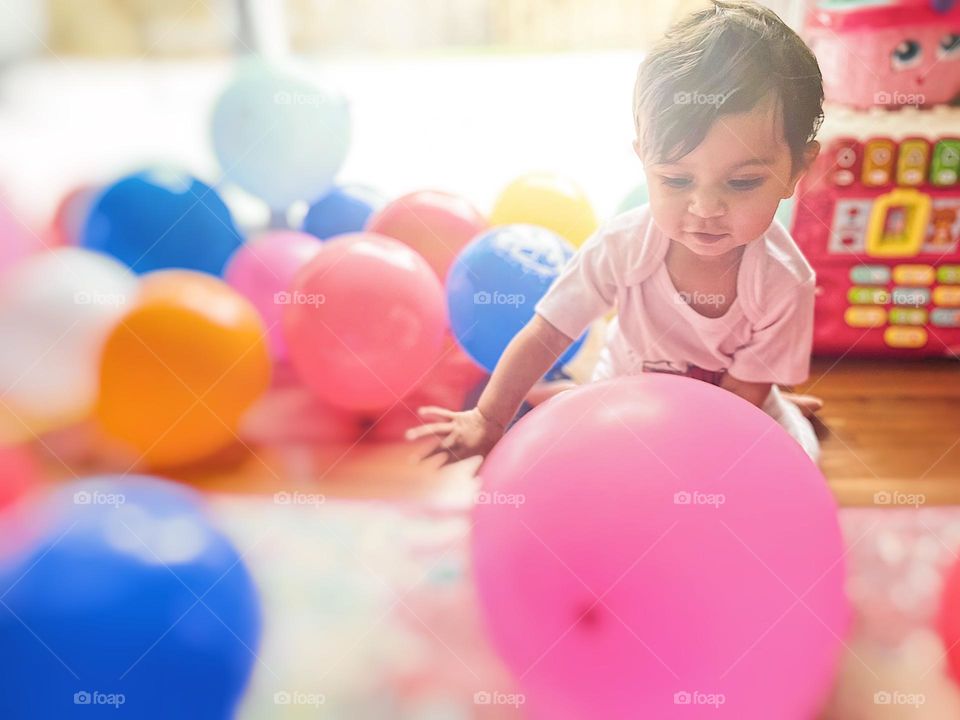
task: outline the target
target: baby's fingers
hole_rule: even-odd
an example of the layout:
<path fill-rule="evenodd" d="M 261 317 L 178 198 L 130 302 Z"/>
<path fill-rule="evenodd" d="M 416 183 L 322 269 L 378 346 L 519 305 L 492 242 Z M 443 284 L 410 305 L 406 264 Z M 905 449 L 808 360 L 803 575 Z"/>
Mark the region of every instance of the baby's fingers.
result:
<path fill-rule="evenodd" d="M 456 414 L 456 412 L 443 407 L 433 406 L 425 406 L 418 408 L 418 414 L 423 417 L 424 416 L 430 415 L 448 419 L 453 418 Z"/>
<path fill-rule="evenodd" d="M 407 430 L 405 434 L 405 439 L 409 441 L 413 441 L 429 435 L 439 435 L 449 433 L 453 428 L 453 423 L 449 422 L 441 423 L 429 423 Z"/>

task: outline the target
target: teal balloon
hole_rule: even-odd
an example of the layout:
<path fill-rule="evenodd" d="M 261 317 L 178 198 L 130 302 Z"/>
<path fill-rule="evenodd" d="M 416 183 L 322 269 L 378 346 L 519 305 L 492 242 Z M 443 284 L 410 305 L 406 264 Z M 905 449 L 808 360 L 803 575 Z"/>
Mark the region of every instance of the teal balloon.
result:
<path fill-rule="evenodd" d="M 346 99 L 336 91 L 259 60 L 248 60 L 240 65 L 236 75 L 217 100 L 212 114 L 212 138 L 214 150 L 226 180 L 261 198 L 274 210 L 285 210 L 297 201 L 312 201 L 329 191 L 346 157 L 350 142 L 350 114 Z"/>
<path fill-rule="evenodd" d="M 630 191 L 623 199 L 617 209 L 617 215 L 649 202 L 649 194 L 646 182 L 642 182 Z"/>
<path fill-rule="evenodd" d="M 782 199 L 775 214 L 775 219 L 779 221 L 787 230 L 790 230 L 793 220 L 795 209 L 794 197 L 791 197 L 786 199 Z"/>

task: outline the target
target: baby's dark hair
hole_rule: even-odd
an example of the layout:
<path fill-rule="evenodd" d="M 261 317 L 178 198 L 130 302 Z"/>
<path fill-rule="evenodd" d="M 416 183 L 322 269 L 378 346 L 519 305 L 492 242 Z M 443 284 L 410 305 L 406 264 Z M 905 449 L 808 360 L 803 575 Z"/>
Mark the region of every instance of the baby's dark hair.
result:
<path fill-rule="evenodd" d="M 715 120 L 722 115 L 749 111 L 771 91 L 775 93 L 782 118 L 785 138 L 790 148 L 794 167 L 798 167 L 807 143 L 814 139 L 823 119 L 823 96 L 822 77 L 816 58 L 801 38 L 772 11 L 755 3 L 732 0 L 714 0 L 712 7 L 692 14 L 675 24 L 645 58 L 639 69 L 634 94 L 634 117 L 638 138 L 646 156 L 653 162 L 675 162 L 701 143 Z"/>

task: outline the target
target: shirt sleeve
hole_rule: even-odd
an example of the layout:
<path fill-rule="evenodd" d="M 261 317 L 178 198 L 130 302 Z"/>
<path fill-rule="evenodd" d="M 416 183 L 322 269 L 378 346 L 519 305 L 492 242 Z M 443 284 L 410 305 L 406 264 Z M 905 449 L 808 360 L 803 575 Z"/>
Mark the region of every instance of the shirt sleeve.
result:
<path fill-rule="evenodd" d="M 754 327 L 750 341 L 735 352 L 728 371 L 734 378 L 746 382 L 766 382 L 778 384 L 792 385 L 804 382 L 809 376 L 813 334 L 815 279 L 811 279 L 798 286 L 786 302 L 780 303 Z"/>
<path fill-rule="evenodd" d="M 616 299 L 617 287 L 615 270 L 616 264 L 602 229 L 594 233 L 573 256 L 535 307 L 535 312 L 574 341 L 599 317 L 603 315 L 613 307 Z"/>

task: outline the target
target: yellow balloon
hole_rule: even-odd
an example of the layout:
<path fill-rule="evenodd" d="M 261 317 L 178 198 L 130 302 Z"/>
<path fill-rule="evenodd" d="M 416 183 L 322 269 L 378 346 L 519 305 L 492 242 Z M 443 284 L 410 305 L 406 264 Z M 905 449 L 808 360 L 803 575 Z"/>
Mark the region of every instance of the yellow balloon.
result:
<path fill-rule="evenodd" d="M 145 275 L 135 305 L 126 313 L 107 340 L 101 359 L 97 417 L 106 434 L 131 446 L 148 466 L 169 466 L 197 460 L 235 441 L 237 424 L 244 411 L 268 388 L 271 368 L 263 322 L 251 303 L 218 278 L 198 272 L 183 270 L 164 270 Z"/>
<path fill-rule="evenodd" d="M 515 180 L 506 187 L 496 200 L 490 219 L 491 226 L 519 223 L 533 224 L 547 228 L 567 239 L 575 246 L 581 245 L 598 227 L 598 220 L 595 212 L 584 192 L 575 182 L 557 175 L 546 173 L 531 173 Z"/>

